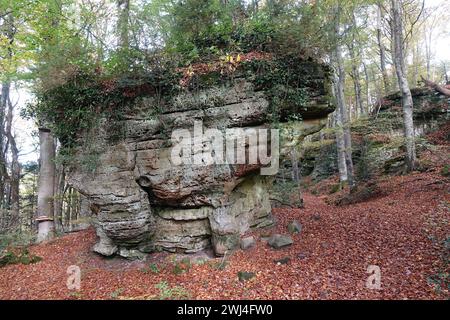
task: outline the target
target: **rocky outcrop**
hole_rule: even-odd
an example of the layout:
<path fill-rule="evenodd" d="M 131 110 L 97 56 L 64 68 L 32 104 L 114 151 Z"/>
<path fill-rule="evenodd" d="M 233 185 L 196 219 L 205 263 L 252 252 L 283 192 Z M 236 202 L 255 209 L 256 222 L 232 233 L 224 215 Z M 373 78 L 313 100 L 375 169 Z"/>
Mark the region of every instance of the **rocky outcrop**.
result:
<path fill-rule="evenodd" d="M 402 172 L 404 165 L 403 119 L 400 93 L 396 92 L 381 99 L 377 104 L 373 106 L 373 110 L 369 117 L 355 120 L 351 123 L 353 158 L 356 173 L 359 179 L 367 179 L 370 172 L 395 173 Z M 307 137 L 301 146 L 302 154 L 301 162 L 304 176 L 310 176 L 315 182 L 330 177 L 338 172 L 336 147 L 334 133 L 325 130 Z M 450 118 L 449 98 L 432 89 L 425 87 L 411 89 L 414 107 L 414 126 L 416 136 L 422 136 L 437 129 Z M 417 152 L 421 152 L 425 146 L 421 145 L 421 139 L 417 139 Z"/>
<path fill-rule="evenodd" d="M 263 227 L 273 224 L 268 192 L 272 177 L 259 175 L 262 163 L 250 164 L 175 164 L 172 153 L 174 145 L 171 135 L 174 130 L 186 129 L 195 140 L 196 134 L 193 130 L 195 121 L 202 121 L 203 129 L 214 128 L 223 131 L 232 128 L 254 129 L 270 127 L 267 118 L 270 102 L 264 91 L 257 90 L 251 82 L 241 76 L 226 83 L 195 91 L 176 95 L 161 109 L 158 97 L 150 96 L 137 99 L 121 120 L 111 123 L 103 119 L 93 133 L 89 146 L 80 147 L 70 171 L 70 183 L 85 196 L 89 197 L 99 240 L 93 250 L 107 256 L 115 254 L 130 257 L 159 250 L 190 253 L 201 250 L 211 245 L 217 255 L 224 255 L 227 251 L 239 246 L 240 236 L 250 228 Z M 316 74 L 308 75 L 314 79 L 314 92 L 323 92 L 311 97 L 310 102 L 304 109 L 306 119 L 296 125 L 298 143 L 304 135 L 320 130 L 324 126 L 327 114 L 334 109 L 326 96 L 329 91 L 327 67 L 315 63 Z M 89 156 L 89 150 L 94 150 L 96 166 L 88 169 L 82 165 L 83 159 Z M 195 156 L 205 151 L 193 149 L 191 154 L 182 156 Z M 123 135 L 119 140 L 111 138 L 117 131 Z M 244 137 L 246 152 L 250 150 Z M 246 131 L 238 131 L 237 135 L 244 135 Z M 226 140 L 236 138 L 227 136 Z M 156 115 L 154 110 L 160 110 Z"/>
<path fill-rule="evenodd" d="M 421 120 L 439 117 L 448 113 L 449 98 L 442 94 L 434 90 L 427 87 L 417 87 L 411 89 L 412 99 L 413 97 L 414 115 L 415 119 Z M 401 104 L 401 96 L 400 92 L 397 92 L 384 97 L 378 104 L 378 107 L 374 108 L 373 115 L 375 115 L 380 112 L 384 112 L 388 111 L 402 113 Z"/>

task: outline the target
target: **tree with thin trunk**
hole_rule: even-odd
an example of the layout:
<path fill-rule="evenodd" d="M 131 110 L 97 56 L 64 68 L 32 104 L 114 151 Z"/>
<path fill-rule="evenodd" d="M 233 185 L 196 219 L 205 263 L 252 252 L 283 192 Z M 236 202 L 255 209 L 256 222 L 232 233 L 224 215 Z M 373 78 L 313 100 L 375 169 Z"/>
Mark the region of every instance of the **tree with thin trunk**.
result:
<path fill-rule="evenodd" d="M 66 186 L 65 177 L 65 169 L 64 164 L 61 163 L 56 166 L 55 190 L 54 195 L 55 193 L 54 200 L 54 218 L 55 228 L 57 232 L 63 231 L 63 198 Z"/>
<path fill-rule="evenodd" d="M 351 70 L 352 70 L 350 74 L 353 81 L 354 86 L 355 98 L 355 104 L 356 110 L 360 115 L 364 115 L 366 113 L 362 102 L 362 98 L 361 79 L 359 68 L 361 64 L 361 60 L 359 48 L 356 37 L 357 23 L 354 12 L 351 13 L 352 30 L 352 34 L 351 39 L 348 44 L 348 49 L 351 62 Z"/>
<path fill-rule="evenodd" d="M 370 112 L 371 100 L 370 80 L 369 75 L 368 68 L 365 62 L 362 63 L 363 67 L 364 75 L 365 79 L 365 83 L 366 107 L 366 113 L 368 113 Z"/>
<path fill-rule="evenodd" d="M 402 98 L 403 119 L 404 125 L 404 131 L 406 146 L 406 163 L 407 173 L 414 169 L 416 160 L 415 139 L 413 119 L 413 102 L 411 93 L 407 79 L 405 63 L 404 48 L 402 6 L 402 1 L 398 0 L 391 0 L 391 22 L 390 20 L 393 52 L 393 59 L 399 86 Z"/>
<path fill-rule="evenodd" d="M 334 115 L 335 121 L 336 135 L 335 133 L 337 149 L 338 163 L 339 179 L 341 183 L 341 184 L 346 183 L 348 179 L 347 176 L 347 169 L 345 159 L 345 144 L 343 136 L 342 126 L 342 122 L 340 113 L 337 110 Z"/>
<path fill-rule="evenodd" d="M 338 154 L 343 153 L 345 160 L 345 162 L 347 181 L 351 191 L 355 189 L 355 184 L 353 172 L 352 150 L 351 139 L 350 124 L 348 112 L 345 100 L 344 87 L 345 89 L 345 74 L 344 65 L 342 57 L 340 23 L 341 7 L 338 3 L 335 14 L 334 30 L 337 41 L 334 50 L 333 55 L 336 75 L 335 76 L 335 93 L 337 108 L 336 112 L 339 113 L 337 117 L 338 121 L 336 139 L 338 139 Z M 341 150 L 343 146 L 345 150 Z M 338 166 L 342 166 L 339 162 Z"/>
<path fill-rule="evenodd" d="M 7 168 L 5 149 L 6 140 L 4 135 L 5 129 L 5 122 L 6 110 L 8 109 L 8 105 L 10 101 L 10 82 L 5 82 L 1 85 L 0 102 L 0 208 L 5 208 L 5 192 L 6 184 L 7 180 L 9 180 Z"/>
<path fill-rule="evenodd" d="M 117 27 L 119 35 L 119 39 L 118 46 L 121 48 L 128 48 L 129 44 L 129 26 L 130 4 L 130 0 L 119 0 L 117 1 L 118 13 L 119 16 L 118 20 Z"/>
<path fill-rule="evenodd" d="M 377 42 L 379 53 L 380 63 L 380 67 L 382 75 L 384 85 L 385 93 L 388 93 L 391 89 L 388 75 L 386 67 L 386 49 L 383 43 L 382 38 L 383 35 L 382 30 L 382 7 L 380 3 L 378 3 L 377 6 L 377 25 L 376 30 L 377 38 Z"/>
<path fill-rule="evenodd" d="M 54 194 L 55 172 L 55 165 L 54 161 L 55 155 L 55 147 L 53 135 L 49 129 L 45 128 L 39 128 L 40 156 L 40 167 L 38 183 L 38 199 L 37 210 L 38 232 L 37 242 L 45 241 L 54 238 L 54 223 L 53 219 L 54 209 Z"/>
<path fill-rule="evenodd" d="M 7 104 L 8 108 L 8 112 L 6 118 L 6 126 L 5 130 L 7 141 L 5 151 L 6 154 L 10 149 L 11 160 L 10 165 L 9 186 L 9 190 L 8 205 L 10 209 L 12 214 L 15 218 L 19 218 L 19 191 L 21 168 L 19 161 L 19 150 L 18 150 L 15 138 L 12 132 L 13 128 L 12 129 L 13 117 L 14 105 L 9 98 Z"/>

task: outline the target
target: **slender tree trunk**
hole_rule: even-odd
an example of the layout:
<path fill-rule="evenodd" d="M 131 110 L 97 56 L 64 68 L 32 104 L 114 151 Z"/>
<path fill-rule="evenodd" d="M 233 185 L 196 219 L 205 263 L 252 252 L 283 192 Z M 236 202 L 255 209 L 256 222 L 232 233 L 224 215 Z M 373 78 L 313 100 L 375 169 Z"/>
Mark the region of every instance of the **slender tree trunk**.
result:
<path fill-rule="evenodd" d="M 55 227 L 56 231 L 63 231 L 63 219 L 62 214 L 63 200 L 63 196 L 65 185 L 65 169 L 63 164 L 61 164 L 57 170 L 57 177 L 55 187 L 55 201 L 54 210 Z"/>
<path fill-rule="evenodd" d="M 420 66 L 419 57 L 420 54 L 419 49 L 419 45 L 417 42 L 413 48 L 413 57 L 414 71 L 412 79 L 413 87 L 416 87 L 418 82 L 419 70 L 419 64 Z"/>
<path fill-rule="evenodd" d="M 343 134 L 341 117 L 339 113 L 339 111 L 337 111 L 336 118 L 336 140 L 337 148 L 338 162 L 339 178 L 341 183 L 345 183 L 348 181 L 347 168 L 345 158 L 345 145 L 344 136 Z"/>
<path fill-rule="evenodd" d="M 363 63 L 363 67 L 365 78 L 366 97 L 366 109 L 365 107 L 366 113 L 370 113 L 371 100 L 370 95 L 370 80 L 368 71 L 367 67 L 365 63 Z"/>
<path fill-rule="evenodd" d="M 447 63 L 443 62 L 443 68 L 444 76 L 445 84 L 448 85 L 450 84 L 448 75 L 447 70 L 446 64 Z"/>
<path fill-rule="evenodd" d="M 401 5 L 401 1 L 395 0 L 391 0 L 392 19 L 391 24 L 392 41 L 394 49 L 393 56 L 394 54 L 394 62 L 398 83 L 402 96 L 403 119 L 407 153 L 406 158 L 407 171 L 409 172 L 414 169 L 416 159 L 413 118 L 413 102 L 411 93 L 407 79 L 404 55 L 403 38 L 403 30 Z"/>
<path fill-rule="evenodd" d="M 342 184 L 346 183 L 348 179 L 347 174 L 347 169 L 345 159 L 345 146 L 342 121 L 340 111 L 338 106 L 334 114 L 334 118 L 335 122 L 334 125 L 336 129 L 335 138 L 336 138 L 337 154 L 338 163 L 339 179 Z M 335 79 L 334 78 L 333 93 L 336 98 L 337 96 L 337 90 L 338 92 L 337 85 L 338 81 L 337 73 L 334 73 Z"/>
<path fill-rule="evenodd" d="M 382 41 L 382 12 L 381 14 L 382 9 L 380 4 L 378 4 L 377 9 L 377 41 L 380 57 L 380 67 L 382 74 L 383 81 L 384 85 L 385 93 L 388 93 L 391 89 L 388 75 L 386 67 L 386 50 Z"/>
<path fill-rule="evenodd" d="M 118 0 L 117 5 L 118 5 L 119 17 L 118 21 L 119 41 L 119 47 L 124 48 L 128 48 L 129 44 L 129 18 L 130 4 L 130 0 Z"/>
<path fill-rule="evenodd" d="M 6 140 L 4 135 L 5 131 L 5 116 L 10 100 L 10 83 L 7 82 L 2 84 L 1 88 L 0 103 L 0 208 L 5 208 L 5 197 L 6 181 L 9 180 L 7 169 L 5 149 Z"/>
<path fill-rule="evenodd" d="M 5 132 L 5 115 L 11 106 L 10 94 L 11 82 L 7 79 L 2 85 L 0 101 L 0 208 L 5 208 L 5 195 L 6 181 L 9 180 L 7 169 L 7 150 L 5 146 L 6 142 L 4 134 Z M 4 36 L 8 44 L 6 47 L 6 54 L 1 58 L 7 60 L 11 60 L 13 56 L 13 52 L 11 48 L 14 41 L 15 33 L 13 14 L 7 14 L 3 16 L 2 32 L 0 36 Z"/>
<path fill-rule="evenodd" d="M 426 65 L 426 75 L 427 79 L 431 79 L 431 51 L 432 31 L 428 32 L 425 32 L 425 47 Z"/>
<path fill-rule="evenodd" d="M 352 71 L 351 74 L 353 81 L 355 96 L 355 106 L 356 112 L 362 115 L 366 114 L 362 102 L 361 85 L 361 80 L 359 69 L 361 63 L 360 58 L 360 53 L 357 47 L 355 36 L 354 36 L 348 46 L 351 62 L 351 67 Z M 357 24 L 356 19 L 353 12 L 352 17 L 353 28 L 357 28 Z"/>
<path fill-rule="evenodd" d="M 292 174 L 292 179 L 295 183 L 299 183 L 300 178 L 299 177 L 299 173 L 298 162 L 297 153 L 294 147 L 293 150 L 291 152 L 291 156 Z"/>
<path fill-rule="evenodd" d="M 345 88 L 345 72 L 343 64 L 341 47 L 340 43 L 337 43 L 334 54 L 337 75 L 336 92 L 336 98 L 338 111 L 342 125 L 343 137 L 345 149 L 344 151 L 346 168 L 347 170 L 347 181 L 352 192 L 355 185 L 353 174 L 352 147 L 351 142 L 351 137 L 349 117 L 345 101 L 344 86 Z M 334 25 L 336 35 L 340 40 L 340 13 L 341 9 L 339 4 L 338 6 L 336 16 L 335 27 Z"/>
<path fill-rule="evenodd" d="M 253 13 L 257 13 L 259 8 L 259 2 L 261 1 L 257 0 L 252 0 L 252 7 Z"/>
<path fill-rule="evenodd" d="M 37 207 L 38 233 L 37 242 L 40 242 L 54 238 L 54 194 L 55 172 L 55 165 L 54 161 L 55 155 L 55 150 L 54 139 L 51 131 L 45 128 L 39 128 L 40 152 L 40 168 L 38 186 L 38 203 Z"/>
<path fill-rule="evenodd" d="M 10 149 L 11 155 L 11 162 L 9 182 L 8 199 L 8 204 L 14 219 L 19 219 L 19 189 L 20 177 L 21 169 L 18 156 L 19 150 L 18 150 L 14 135 L 12 133 L 12 129 L 13 115 L 14 107 L 9 98 L 7 102 L 8 108 L 8 112 L 6 118 L 6 126 L 5 131 L 7 139 L 7 146 L 6 150 Z"/>

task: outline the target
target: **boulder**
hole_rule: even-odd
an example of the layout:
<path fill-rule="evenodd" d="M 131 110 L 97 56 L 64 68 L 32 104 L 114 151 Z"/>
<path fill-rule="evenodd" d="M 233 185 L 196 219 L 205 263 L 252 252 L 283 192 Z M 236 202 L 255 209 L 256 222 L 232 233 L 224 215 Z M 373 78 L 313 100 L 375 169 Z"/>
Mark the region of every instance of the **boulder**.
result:
<path fill-rule="evenodd" d="M 244 250 L 250 249 L 252 247 L 256 245 L 256 242 L 253 236 L 249 236 L 251 237 L 242 238 L 240 244 L 241 249 Z"/>
<path fill-rule="evenodd" d="M 268 121 L 270 100 L 264 91 L 256 87 L 250 80 L 242 76 L 194 91 L 182 92 L 164 100 L 162 108 L 160 98 L 149 95 L 136 98 L 127 108 L 120 120 L 110 121 L 105 117 L 99 120 L 98 126 L 90 129 L 89 137 L 79 137 L 87 143 L 78 147 L 75 152 L 75 159 L 68 169 L 68 182 L 82 194 L 88 197 L 98 238 L 94 251 L 107 256 L 117 254 L 129 257 L 130 249 L 148 253 L 161 250 L 183 253 L 193 253 L 212 246 L 216 255 L 221 256 L 238 247 L 240 237 L 251 228 L 260 228 L 272 226 L 274 222 L 271 212 L 269 190 L 273 177 L 259 174 L 264 165 L 259 162 L 254 164 L 175 164 L 173 155 L 175 142 L 172 135 L 178 129 L 185 130 L 195 139 L 201 138 L 203 148 L 184 154 L 181 150 L 178 156 L 202 157 L 207 150 L 217 152 L 210 141 L 196 132 L 195 124 L 201 120 L 201 132 L 211 128 L 221 131 L 232 129 L 233 135 L 225 135 L 224 146 L 229 141 L 244 141 L 246 154 L 250 148 L 245 142 L 252 130 L 271 127 Z M 314 72 L 304 74 L 306 90 L 311 93 L 302 122 L 295 123 L 296 134 L 295 139 L 280 147 L 282 153 L 299 143 L 305 136 L 318 131 L 326 124 L 328 115 L 334 108 L 330 98 L 330 85 L 327 66 L 317 62 L 304 61 Z M 96 167 L 83 165 L 87 159 L 95 159 Z M 163 109 L 156 117 L 152 112 Z M 283 243 L 283 237 L 275 243 Z"/>
<path fill-rule="evenodd" d="M 287 246 L 291 245 L 293 242 L 292 238 L 288 235 L 276 234 L 270 237 L 268 241 L 268 245 L 275 249 L 278 249 Z"/>

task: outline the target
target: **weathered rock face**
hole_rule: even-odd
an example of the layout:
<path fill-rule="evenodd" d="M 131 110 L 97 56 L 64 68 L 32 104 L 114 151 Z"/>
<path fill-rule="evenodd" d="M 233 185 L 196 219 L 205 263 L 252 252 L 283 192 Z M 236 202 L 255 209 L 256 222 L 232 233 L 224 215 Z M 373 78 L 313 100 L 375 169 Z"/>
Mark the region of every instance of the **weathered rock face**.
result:
<path fill-rule="evenodd" d="M 418 136 L 428 133 L 436 129 L 442 121 L 446 121 L 450 115 L 449 111 L 450 99 L 436 91 L 427 87 L 419 87 L 411 89 L 411 91 L 414 106 L 413 111 L 414 120 L 415 135 Z M 374 114 L 378 113 L 382 115 L 385 114 L 393 116 L 397 116 L 400 120 L 402 116 L 401 96 L 399 92 L 387 96 L 382 99 L 379 109 L 374 109 Z M 391 134 L 403 135 L 403 128 L 401 124 L 399 128 L 393 128 L 397 130 Z"/>
<path fill-rule="evenodd" d="M 352 135 L 353 161 L 358 175 L 363 163 L 367 163 L 372 171 L 380 171 L 384 173 L 397 173 L 403 170 L 404 162 L 403 119 L 400 93 L 396 92 L 385 97 L 375 106 L 370 116 L 365 119 L 359 119 L 353 122 L 351 128 Z M 309 175 L 315 182 L 327 178 L 338 172 L 336 145 L 334 134 L 320 132 L 310 136 L 303 142 L 302 147 L 303 152 L 301 162 L 304 176 Z M 419 87 L 411 89 L 414 107 L 414 127 L 416 136 L 422 136 L 431 132 L 450 119 L 449 98 L 427 87 Z M 420 139 L 417 143 L 417 152 L 421 151 Z"/>
<path fill-rule="evenodd" d="M 161 250 L 176 252 L 195 252 L 212 245 L 217 256 L 239 245 L 240 236 L 250 228 L 273 225 L 267 185 L 271 183 L 271 177 L 258 174 L 262 164 L 217 164 L 201 165 L 189 164 L 175 165 L 171 155 L 173 144 L 171 133 L 176 129 L 185 129 L 193 134 L 194 121 L 203 121 L 203 127 L 224 130 L 230 128 L 259 128 L 268 127 L 269 100 L 263 91 L 256 91 L 252 83 L 242 78 L 229 83 L 192 93 L 181 94 L 172 99 L 156 117 L 151 114 L 158 106 L 156 97 L 139 98 L 121 122 L 111 123 L 104 121 L 95 130 L 95 140 L 89 149 L 95 149 L 98 155 L 96 169 L 90 171 L 79 165 L 74 165 L 70 174 L 70 183 L 90 199 L 99 241 L 94 248 L 96 252 L 105 255 L 119 254 L 128 257 L 134 253 Z M 316 64 L 315 91 L 319 88 L 323 94 L 311 98 L 306 120 L 296 126 L 301 132 L 300 137 L 323 128 L 327 114 L 334 109 L 326 97 L 329 92 L 326 67 Z M 117 142 L 110 139 L 111 130 L 124 132 L 123 139 Z M 76 156 L 80 159 L 87 156 L 87 148 L 80 148 Z M 192 150 L 192 156 L 200 151 Z"/>

